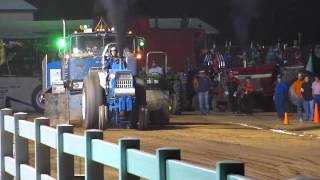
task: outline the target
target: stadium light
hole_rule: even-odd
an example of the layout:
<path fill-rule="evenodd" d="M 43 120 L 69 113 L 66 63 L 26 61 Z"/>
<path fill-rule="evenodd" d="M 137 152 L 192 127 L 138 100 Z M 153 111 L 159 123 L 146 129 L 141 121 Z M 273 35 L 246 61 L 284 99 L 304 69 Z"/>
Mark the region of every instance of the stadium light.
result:
<path fill-rule="evenodd" d="M 140 47 L 144 47 L 145 43 L 143 39 L 139 39 L 139 45 Z"/>
<path fill-rule="evenodd" d="M 64 38 L 60 38 L 56 41 L 56 45 L 58 49 L 64 49 L 66 47 L 66 43 Z"/>

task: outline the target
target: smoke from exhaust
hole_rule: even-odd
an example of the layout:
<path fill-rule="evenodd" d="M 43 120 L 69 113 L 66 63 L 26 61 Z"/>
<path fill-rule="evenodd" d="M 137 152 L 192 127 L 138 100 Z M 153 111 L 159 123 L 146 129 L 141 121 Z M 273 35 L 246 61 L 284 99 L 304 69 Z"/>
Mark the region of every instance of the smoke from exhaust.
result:
<path fill-rule="evenodd" d="M 240 46 L 244 48 L 246 47 L 248 43 L 248 39 L 249 27 L 250 23 L 253 19 L 253 18 L 257 17 L 259 13 L 260 1 L 261 0 L 231 0 L 232 18 L 232 24 L 234 31 L 240 42 Z"/>
<path fill-rule="evenodd" d="M 99 5 L 102 5 L 105 12 L 107 12 L 107 16 L 109 20 L 112 24 L 116 31 L 116 40 L 118 44 L 119 53 L 122 57 L 123 51 L 125 47 L 128 28 L 128 21 L 129 9 L 133 4 L 136 1 L 130 0 L 97 0 L 96 5 L 96 7 L 101 8 Z"/>

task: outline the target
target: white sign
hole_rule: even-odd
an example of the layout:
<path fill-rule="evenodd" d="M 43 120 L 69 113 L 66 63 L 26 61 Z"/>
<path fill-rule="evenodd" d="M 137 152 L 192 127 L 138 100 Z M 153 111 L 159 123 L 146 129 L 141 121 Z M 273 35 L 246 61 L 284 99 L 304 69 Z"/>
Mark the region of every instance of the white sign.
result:
<path fill-rule="evenodd" d="M 55 82 L 61 81 L 61 69 L 50 69 L 50 85 L 54 84 L 52 83 Z"/>

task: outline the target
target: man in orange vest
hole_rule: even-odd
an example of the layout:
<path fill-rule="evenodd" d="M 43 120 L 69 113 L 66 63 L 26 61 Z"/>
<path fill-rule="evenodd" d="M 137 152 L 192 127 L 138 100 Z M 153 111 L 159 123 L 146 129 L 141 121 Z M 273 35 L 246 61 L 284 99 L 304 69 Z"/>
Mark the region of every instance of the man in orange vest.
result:
<path fill-rule="evenodd" d="M 298 78 L 292 85 L 293 90 L 296 97 L 296 102 L 299 121 L 302 122 L 303 120 L 303 115 L 302 111 L 303 105 L 303 96 L 301 91 L 303 82 L 304 82 L 303 79 L 303 75 L 302 73 L 298 73 Z"/>

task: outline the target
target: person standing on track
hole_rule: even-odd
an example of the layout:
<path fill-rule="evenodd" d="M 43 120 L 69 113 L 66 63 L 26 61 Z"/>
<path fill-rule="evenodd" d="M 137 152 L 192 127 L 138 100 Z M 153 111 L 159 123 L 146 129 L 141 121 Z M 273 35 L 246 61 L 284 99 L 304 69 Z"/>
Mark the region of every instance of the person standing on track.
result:
<path fill-rule="evenodd" d="M 250 115 L 252 114 L 253 102 L 254 104 L 253 100 L 253 97 L 254 85 L 251 79 L 251 77 L 247 77 L 246 80 L 245 84 L 244 85 L 244 98 L 245 112 L 246 114 Z"/>
<path fill-rule="evenodd" d="M 287 82 L 283 81 L 280 76 L 277 77 L 277 82 L 273 98 L 275 103 L 275 105 L 278 115 L 279 120 L 283 120 L 285 112 L 286 112 L 286 106 L 287 98 L 288 86 Z"/>
<path fill-rule="evenodd" d="M 314 102 L 316 105 L 317 103 L 319 108 L 320 104 L 320 81 L 319 76 L 315 76 L 315 80 L 312 84 L 312 88 L 314 100 Z"/>
<path fill-rule="evenodd" d="M 232 113 L 236 113 L 237 111 L 237 93 L 240 82 L 240 80 L 234 76 L 234 75 L 233 71 L 230 71 L 229 74 L 229 76 L 226 82 L 226 84 L 228 92 L 229 105 L 230 105 Z"/>
<path fill-rule="evenodd" d="M 302 73 L 298 73 L 298 79 L 295 81 L 294 82 L 292 86 L 294 93 L 296 97 L 296 103 L 295 103 L 297 106 L 298 117 L 300 122 L 304 121 L 303 120 L 303 96 L 301 92 L 301 90 L 303 82 L 303 77 Z"/>
<path fill-rule="evenodd" d="M 311 83 L 310 78 L 307 74 L 304 79 L 304 83 L 302 84 L 301 93 L 302 93 L 304 102 L 303 103 L 305 114 L 305 121 L 312 121 L 313 119 L 314 104 L 312 92 L 312 81 Z"/>
<path fill-rule="evenodd" d="M 199 109 L 202 115 L 203 114 L 208 115 L 209 113 L 209 91 L 211 86 L 211 82 L 209 77 L 207 76 L 205 71 L 204 70 L 200 70 L 202 71 L 199 71 L 199 75 L 194 81 L 194 88 L 195 90 L 198 94 Z"/>

